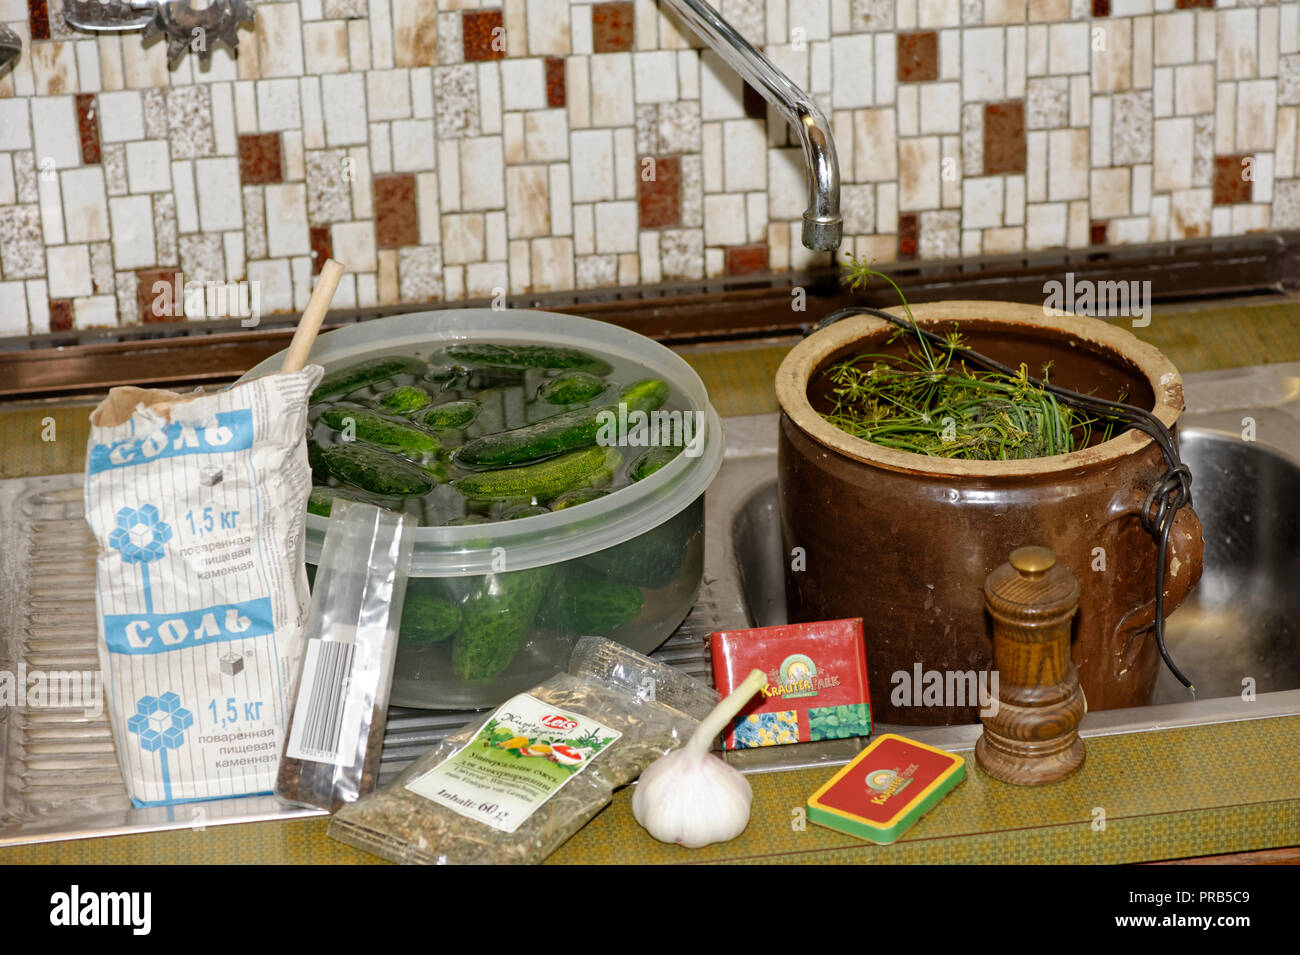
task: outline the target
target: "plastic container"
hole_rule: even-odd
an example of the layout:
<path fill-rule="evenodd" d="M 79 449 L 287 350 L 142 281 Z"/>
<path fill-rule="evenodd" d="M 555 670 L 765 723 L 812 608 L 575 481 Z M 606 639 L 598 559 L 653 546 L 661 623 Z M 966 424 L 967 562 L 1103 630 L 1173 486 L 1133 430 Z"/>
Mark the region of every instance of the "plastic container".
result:
<path fill-rule="evenodd" d="M 642 607 L 635 616 L 606 633 L 578 625 L 533 625 L 510 665 L 494 679 L 462 681 L 451 668 L 451 640 L 428 644 L 411 641 L 411 621 L 404 618 L 391 698 L 395 705 L 440 709 L 480 708 L 494 705 L 562 670 L 579 636 L 606 636 L 645 654 L 653 650 L 679 626 L 695 601 L 703 570 L 704 493 L 722 464 L 722 425 L 698 376 L 677 354 L 648 338 L 610 324 L 562 314 L 522 310 L 452 309 L 402 315 L 355 324 L 320 336 L 308 357 L 327 371 L 382 354 L 425 356 L 455 341 L 518 342 L 574 347 L 614 360 L 632 363 L 667 382 L 684 410 L 702 413 L 700 454 L 681 454 L 649 477 L 589 503 L 524 519 L 463 526 L 421 527 L 416 530 L 407 600 L 424 588 L 466 607 L 488 596 L 499 597 L 528 579 L 517 572 L 545 568 L 530 585 L 551 594 L 563 579 L 638 589 Z M 328 519 L 308 514 L 306 550 L 308 564 L 317 562 Z M 244 378 L 258 377 L 279 368 L 281 353 L 258 364 Z M 499 618 L 508 622 L 511 607 L 503 605 Z"/>

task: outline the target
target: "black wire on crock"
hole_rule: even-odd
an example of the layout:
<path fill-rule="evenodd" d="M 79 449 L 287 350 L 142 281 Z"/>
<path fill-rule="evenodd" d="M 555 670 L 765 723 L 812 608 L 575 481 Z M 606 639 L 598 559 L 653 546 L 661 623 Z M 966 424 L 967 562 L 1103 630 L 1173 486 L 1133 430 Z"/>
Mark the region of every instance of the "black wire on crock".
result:
<path fill-rule="evenodd" d="M 1124 423 L 1148 435 L 1158 444 L 1168 468 L 1149 491 L 1140 515 L 1142 527 L 1155 538 L 1157 546 L 1154 632 L 1159 653 L 1172 674 L 1186 687 L 1194 692 L 1194 686 L 1173 661 L 1165 644 L 1164 629 L 1164 583 L 1166 571 L 1168 539 L 1178 510 L 1191 502 L 1190 486 L 1192 479 L 1189 469 L 1181 461 L 1174 440 L 1167 427 L 1154 415 L 1144 409 L 1126 403 L 1111 401 L 1073 391 L 1029 376 L 1029 383 L 1054 395 L 1064 403 L 1094 415 Z M 833 311 L 804 332 L 809 335 L 851 315 L 866 314 L 885 320 L 946 349 L 951 348 L 946 338 L 921 328 L 912 322 L 882 310 L 866 306 L 851 306 Z M 993 359 L 964 347 L 957 347 L 950 350 L 964 361 L 1010 376 L 1018 376 L 1019 372 Z"/>

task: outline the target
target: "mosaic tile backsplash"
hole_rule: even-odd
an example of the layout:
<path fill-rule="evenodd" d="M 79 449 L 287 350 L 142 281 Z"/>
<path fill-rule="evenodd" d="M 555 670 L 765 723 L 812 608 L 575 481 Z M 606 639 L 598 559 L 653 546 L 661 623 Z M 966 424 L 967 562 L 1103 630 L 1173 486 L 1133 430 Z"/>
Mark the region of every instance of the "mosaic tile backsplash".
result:
<path fill-rule="evenodd" d="M 302 309 L 323 258 L 333 255 L 350 269 L 334 301 L 339 308 L 442 301 L 787 270 L 825 262 L 798 244 L 806 191 L 802 154 L 781 119 L 656 2 L 478 0 L 306 0 L 256 3 L 256 29 L 242 31 L 238 59 L 218 47 L 207 70 L 190 54 L 170 71 L 162 37 L 144 47 L 138 34 L 82 34 L 66 26 L 60 0 L 0 0 L 0 18 L 25 40 L 22 58 L 0 81 L 0 336 L 243 314 L 236 302 L 159 294 L 166 284 L 248 282 L 264 315 Z M 720 0 L 722 14 L 820 102 L 832 120 L 843 182 L 844 249 L 886 262 L 1300 228 L 1300 0 Z"/>

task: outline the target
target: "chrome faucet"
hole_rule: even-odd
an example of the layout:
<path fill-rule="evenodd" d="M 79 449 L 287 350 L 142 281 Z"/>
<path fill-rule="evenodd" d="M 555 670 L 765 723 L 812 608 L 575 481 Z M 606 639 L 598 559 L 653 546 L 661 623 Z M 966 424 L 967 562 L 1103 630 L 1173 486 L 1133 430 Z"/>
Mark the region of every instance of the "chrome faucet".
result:
<path fill-rule="evenodd" d="M 760 94 L 783 114 L 799 135 L 808 169 L 808 207 L 803 214 L 802 243 L 811 250 L 834 250 L 839 247 L 842 235 L 839 170 L 835 146 L 827 118 L 813 100 L 761 52 L 756 49 L 710 5 L 702 0 L 663 0 L 677 12 L 694 31 Z"/>

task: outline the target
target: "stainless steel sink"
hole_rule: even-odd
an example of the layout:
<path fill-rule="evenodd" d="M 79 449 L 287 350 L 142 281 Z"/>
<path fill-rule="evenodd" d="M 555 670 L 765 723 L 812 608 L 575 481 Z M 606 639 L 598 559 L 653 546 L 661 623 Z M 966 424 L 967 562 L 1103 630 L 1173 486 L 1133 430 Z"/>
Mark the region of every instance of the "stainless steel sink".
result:
<path fill-rule="evenodd" d="M 1173 657 L 1199 688 L 1195 698 L 1163 668 L 1151 706 L 1088 713 L 1080 731 L 1091 736 L 1300 713 L 1300 456 L 1300 362 L 1185 376 L 1188 409 L 1181 424 L 1180 451 L 1193 476 L 1193 500 L 1204 527 L 1206 546 L 1202 581 L 1167 623 L 1167 643 Z M 718 573 L 711 583 L 716 604 L 739 627 L 786 623 L 784 585 L 785 559 L 780 536 L 776 476 L 776 414 L 728 420 L 728 460 L 710 492 L 708 566 Z M 779 769 L 850 758 L 852 751 L 814 755 L 809 745 L 738 754 L 746 768 Z M 970 748 L 982 729 L 979 724 L 945 727 L 880 727 L 951 749 Z"/>

